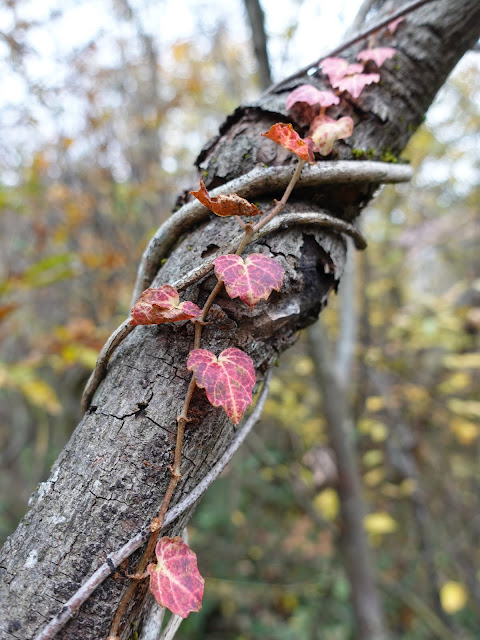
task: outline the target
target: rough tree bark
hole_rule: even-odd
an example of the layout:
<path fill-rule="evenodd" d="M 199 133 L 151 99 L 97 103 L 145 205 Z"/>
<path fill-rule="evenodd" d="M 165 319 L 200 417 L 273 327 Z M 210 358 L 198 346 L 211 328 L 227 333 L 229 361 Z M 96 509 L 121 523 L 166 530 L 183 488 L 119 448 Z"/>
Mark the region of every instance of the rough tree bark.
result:
<path fill-rule="evenodd" d="M 1 639 L 30 640 L 104 558 L 147 523 L 157 511 L 168 481 L 176 423 L 187 385 L 186 357 L 193 340 L 190 326 L 138 327 L 115 353 L 108 372 L 90 408 L 52 469 L 52 475 L 32 496 L 30 510 L 4 546 L 0 560 Z M 480 3 L 476 0 L 437 0 L 409 15 L 394 37 L 398 57 L 382 68 L 380 85 L 368 88 L 357 101 L 342 100 L 338 113 L 353 115 L 355 126 L 353 136 L 338 147 L 338 158 L 350 159 L 355 148 L 380 158 L 397 156 L 419 124 L 440 86 L 463 53 L 475 44 L 480 32 Z M 262 242 L 261 250 L 279 258 L 287 272 L 282 290 L 252 312 L 223 296 L 220 301 L 228 317 L 206 328 L 204 344 L 216 353 L 235 344 L 253 357 L 259 382 L 273 361 L 295 341 L 295 332 L 313 322 L 340 278 L 345 258 L 345 242 L 340 236 L 315 228 L 296 228 L 276 233 Z M 259 134 L 278 121 L 289 121 L 284 107 L 287 93 L 305 80 L 324 88 L 322 76 L 303 76 L 272 89 L 255 104 L 241 107 L 223 124 L 218 138 L 205 147 L 198 161 L 207 186 L 215 186 L 252 169 L 258 163 L 281 165 L 292 163 L 290 157 Z M 185 441 L 181 482 L 174 497 L 174 503 L 192 488 L 219 458 L 236 430 L 222 411 L 211 407 L 200 390 L 196 395 Z M 58 636 L 65 640 L 104 639 L 127 580 L 108 578 Z M 354 185 L 319 190 L 296 189 L 288 209 L 301 211 L 320 210 L 353 221 L 374 193 L 377 184 Z M 160 271 L 155 283 L 171 282 L 228 239 L 232 226 L 213 219 L 185 236 Z M 141 622 L 146 586 L 142 587 L 127 614 L 122 639 L 130 635 L 132 621 Z M 187 292 L 193 302 L 203 303 L 214 282 L 210 276 Z M 265 211 L 279 194 L 267 192 L 257 199 Z M 167 532 L 180 534 L 190 514 L 180 517 Z M 365 42 L 342 53 L 353 59 Z"/>

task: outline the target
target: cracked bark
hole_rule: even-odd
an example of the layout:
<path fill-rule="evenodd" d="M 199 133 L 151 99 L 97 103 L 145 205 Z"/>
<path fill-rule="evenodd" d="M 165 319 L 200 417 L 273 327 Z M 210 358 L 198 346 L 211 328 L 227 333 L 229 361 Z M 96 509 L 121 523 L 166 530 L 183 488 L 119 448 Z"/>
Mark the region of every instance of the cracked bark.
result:
<path fill-rule="evenodd" d="M 0 557 L 1 639 L 30 640 L 92 571 L 104 560 L 106 554 L 120 546 L 155 515 L 167 485 L 175 435 L 176 421 L 189 379 L 184 365 L 193 340 L 193 328 L 183 323 L 156 327 L 137 327 L 114 354 L 107 375 L 91 405 L 52 470 L 52 475 L 32 496 L 29 512 L 6 543 Z M 480 31 L 480 5 L 477 0 L 439 0 L 410 15 L 396 33 L 397 58 L 382 66 L 381 85 L 366 90 L 356 103 L 343 99 L 337 113 L 355 118 L 354 136 L 338 147 L 338 158 L 350 159 L 354 148 L 379 157 L 400 153 L 456 61 L 477 41 Z M 205 328 L 203 344 L 216 353 L 232 345 L 244 349 L 255 361 L 258 382 L 278 355 L 293 343 L 297 331 L 313 322 L 340 278 L 345 260 L 345 242 L 340 236 L 313 227 L 278 232 L 249 249 L 277 256 L 286 270 L 285 284 L 280 293 L 274 293 L 268 304 L 260 303 L 253 312 L 222 295 L 218 301 L 227 317 Z M 289 90 L 306 81 L 307 77 L 295 79 L 263 96 L 257 104 L 240 107 L 222 126 L 219 137 L 206 146 L 199 159 L 199 168 L 205 172 L 207 186 L 213 187 L 250 170 L 257 162 L 280 166 L 291 163 L 289 155 L 259 135 L 277 121 L 288 121 L 284 102 Z M 203 390 L 196 391 L 192 405 L 192 420 L 186 431 L 181 481 L 173 499 L 174 504 L 193 487 L 224 451 L 236 429 L 222 411 L 207 404 Z M 104 639 L 127 580 L 108 578 L 58 636 L 65 640 Z M 376 184 L 353 185 L 319 190 L 298 189 L 288 206 L 289 211 L 323 211 L 350 221 L 356 217 L 377 188 Z M 218 219 L 209 221 L 186 235 L 157 275 L 156 284 L 173 281 L 200 262 L 204 253 L 227 242 L 233 227 Z M 129 637 L 132 620 L 140 624 L 146 599 L 144 584 L 127 613 L 122 639 Z M 186 297 L 199 304 L 204 302 L 215 280 L 210 276 L 186 292 Z M 191 510 L 171 526 L 167 533 L 179 535 L 191 515 Z M 272 198 L 282 195 L 267 192 L 256 200 L 267 212 Z M 322 77 L 313 76 L 308 81 L 324 89 Z M 343 53 L 353 58 L 362 45 Z M 388 44 L 380 37 L 377 44 Z"/>

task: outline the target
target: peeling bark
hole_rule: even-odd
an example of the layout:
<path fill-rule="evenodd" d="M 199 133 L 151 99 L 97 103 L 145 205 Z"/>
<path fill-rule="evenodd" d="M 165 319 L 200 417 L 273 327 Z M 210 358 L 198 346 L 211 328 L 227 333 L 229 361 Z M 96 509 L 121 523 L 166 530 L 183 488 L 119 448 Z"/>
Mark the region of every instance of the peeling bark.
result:
<path fill-rule="evenodd" d="M 149 522 L 158 509 L 168 481 L 177 419 L 189 378 L 184 364 L 193 340 L 192 327 L 186 324 L 136 328 L 115 353 L 106 376 L 90 408 L 52 469 L 52 476 L 32 495 L 30 510 L 2 549 L 0 571 L 2 575 L 0 625 L 2 639 L 30 640 L 107 555 Z M 476 0 L 442 0 L 428 5 L 409 16 L 396 33 L 397 58 L 382 66 L 382 85 L 369 89 L 354 103 L 343 98 L 337 113 L 355 118 L 354 136 L 338 146 L 338 158 L 350 159 L 354 148 L 379 158 L 398 156 L 457 60 L 476 42 L 480 32 L 480 3 Z M 285 287 L 266 304 L 262 302 L 252 311 L 222 295 L 218 301 L 227 316 L 204 329 L 204 344 L 216 353 L 235 344 L 253 357 L 259 382 L 274 360 L 295 341 L 296 332 L 314 321 L 341 276 L 345 258 L 344 238 L 313 227 L 278 232 L 249 248 L 278 258 L 286 270 Z M 299 77 L 263 96 L 256 105 L 240 107 L 224 124 L 218 138 L 207 146 L 199 159 L 199 167 L 205 171 L 209 188 L 249 171 L 257 162 L 277 166 L 292 163 L 279 147 L 258 135 L 279 120 L 288 121 L 284 102 L 289 91 L 308 79 Z M 189 491 L 222 454 L 236 430 L 223 412 L 208 405 L 203 391 L 197 390 L 192 407 L 192 419 L 186 431 L 181 481 L 174 497 L 174 503 Z M 65 640 L 104 639 L 127 580 L 108 578 L 58 636 Z M 297 189 L 289 205 L 290 210 L 326 212 L 350 221 L 356 217 L 379 185 L 375 184 L 353 184 L 339 189 L 332 185 L 321 190 Z M 157 275 L 156 284 L 173 281 L 200 263 L 204 254 L 228 240 L 233 228 L 221 220 L 211 220 L 186 235 Z M 130 635 L 132 621 L 141 624 L 146 588 L 144 584 L 127 614 L 122 639 Z M 204 302 L 214 282 L 211 275 L 185 292 L 197 304 Z M 178 519 L 166 532 L 178 536 L 189 519 L 191 511 Z M 256 199 L 266 211 L 272 198 L 282 194 L 266 193 Z M 324 89 L 322 77 L 313 76 L 307 80 Z M 343 53 L 353 58 L 362 45 Z"/>

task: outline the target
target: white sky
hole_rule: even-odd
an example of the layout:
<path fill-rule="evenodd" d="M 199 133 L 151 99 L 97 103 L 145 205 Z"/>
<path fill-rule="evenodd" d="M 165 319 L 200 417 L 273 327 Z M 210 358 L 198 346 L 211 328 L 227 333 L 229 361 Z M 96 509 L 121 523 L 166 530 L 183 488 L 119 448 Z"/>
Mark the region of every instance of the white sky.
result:
<path fill-rule="evenodd" d="M 27 57 L 28 72 L 31 78 L 47 86 L 63 86 L 68 70 L 63 62 L 70 54 L 92 41 L 98 44 L 103 66 L 117 63 L 118 48 L 109 45 L 115 37 L 132 34 L 133 26 L 126 21 L 113 20 L 112 0 L 17 0 L 17 18 L 39 22 L 39 27 L 28 29 L 25 43 L 33 53 Z M 279 80 L 300 67 L 312 62 L 337 45 L 363 0 L 262 0 L 269 38 L 269 51 L 275 80 Z M 155 37 L 162 49 L 180 39 L 196 38 L 199 43 L 208 40 L 220 21 L 224 24 L 232 38 L 242 42 L 250 39 L 243 0 L 128 0 L 133 8 L 141 7 L 140 15 L 143 28 Z M 33 99 L 24 82 L 4 60 L 6 46 L 0 39 L 0 74 L 2 78 L 2 90 L 0 94 L 0 131 L 3 137 L 3 145 L 14 147 L 34 148 L 36 142 L 32 137 L 32 130 L 13 127 L 21 106 Z M 35 113 L 39 122 L 35 135 L 44 140 L 54 136 L 58 125 L 51 104 L 44 108 L 38 105 Z M 68 119 L 63 115 L 62 125 L 74 136 L 75 123 L 81 119 L 81 104 L 72 97 L 68 104 Z M 9 31 L 10 12 L 0 8 L 0 30 Z M 283 34 L 293 26 L 298 26 L 294 36 L 287 44 Z M 68 98 L 64 93 L 62 107 L 66 106 Z M 55 13 L 60 14 L 56 19 L 48 19 Z"/>

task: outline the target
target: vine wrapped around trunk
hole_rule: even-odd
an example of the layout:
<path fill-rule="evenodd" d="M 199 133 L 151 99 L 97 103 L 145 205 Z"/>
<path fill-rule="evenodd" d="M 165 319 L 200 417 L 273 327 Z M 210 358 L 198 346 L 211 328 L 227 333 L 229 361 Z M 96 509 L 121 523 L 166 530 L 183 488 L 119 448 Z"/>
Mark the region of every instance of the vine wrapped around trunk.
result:
<path fill-rule="evenodd" d="M 188 384 L 187 355 L 191 348 L 194 327 L 183 326 L 136 327 L 115 351 L 107 372 L 88 410 L 52 469 L 51 477 L 32 495 L 30 510 L 3 548 L 0 563 L 1 639 L 31 640 L 106 557 L 145 527 L 157 512 L 170 478 L 169 467 L 176 438 L 176 421 Z M 356 123 L 351 137 L 337 144 L 337 160 L 350 160 L 355 157 L 396 160 L 456 62 L 478 39 L 480 32 L 480 5 L 477 0 L 438 0 L 411 12 L 388 42 L 379 36 L 380 44 L 396 47 L 396 56 L 382 67 L 382 85 L 369 86 L 356 101 L 343 98 L 336 115 L 350 116 Z M 266 256 L 278 258 L 286 272 L 282 289 L 251 310 L 221 294 L 222 322 L 206 326 L 202 335 L 214 354 L 234 346 L 243 349 L 253 361 L 259 384 L 278 355 L 293 343 L 298 330 L 314 322 L 332 290 L 337 288 L 345 262 L 345 242 L 336 230 L 314 226 L 293 226 L 262 237 L 255 246 Z M 197 162 L 209 190 L 266 164 L 273 174 L 291 163 L 290 156 L 259 135 L 279 120 L 289 121 L 285 98 L 297 87 L 308 82 L 320 90 L 328 89 L 324 75 L 303 73 L 270 90 L 255 104 L 240 107 L 223 125 L 218 138 L 205 147 Z M 200 484 L 234 439 L 237 429 L 222 410 L 209 405 L 202 390 L 193 392 L 191 421 L 186 425 L 181 478 L 172 501 L 173 506 Z M 322 213 L 351 224 L 372 196 L 381 180 L 366 181 L 296 188 L 284 210 L 284 215 Z M 231 241 L 230 231 L 222 221 L 208 219 L 192 229 L 183 228 L 184 238 L 172 251 L 152 285 L 175 282 Z M 98 588 L 60 633 L 63 640 L 105 639 L 129 579 L 111 576 Z M 142 583 L 124 616 L 122 639 L 128 637 L 131 621 L 141 622 L 148 592 Z M 189 300 L 202 307 L 215 283 L 213 274 L 186 288 Z M 273 198 L 283 195 L 274 182 L 266 181 L 255 197 L 257 206 L 268 213 Z M 192 514 L 192 506 L 167 527 L 165 534 L 179 536 Z M 365 43 L 360 43 L 341 53 L 352 62 Z M 128 571 L 135 567 L 139 552 L 131 558 Z"/>

